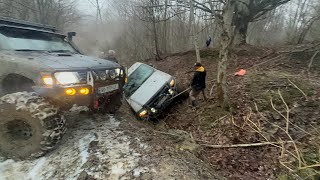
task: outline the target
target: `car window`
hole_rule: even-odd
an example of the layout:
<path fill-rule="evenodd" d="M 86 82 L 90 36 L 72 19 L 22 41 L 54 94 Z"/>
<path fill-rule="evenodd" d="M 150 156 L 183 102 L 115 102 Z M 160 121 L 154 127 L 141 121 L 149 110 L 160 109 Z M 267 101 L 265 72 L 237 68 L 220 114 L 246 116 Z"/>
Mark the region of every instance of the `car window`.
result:
<path fill-rule="evenodd" d="M 155 70 L 147 65 L 142 64 L 133 72 L 132 72 L 128 78 L 128 82 L 125 86 L 124 88 L 124 92 L 126 97 L 129 97 L 136 92 L 139 87 L 153 74 Z"/>
<path fill-rule="evenodd" d="M 74 49 L 68 42 L 64 41 L 64 37 L 62 36 L 41 32 L 36 32 L 36 31 L 20 29 L 4 27 L 0 27 L 0 45 L 1 49 L 6 50 L 23 50 L 46 51 L 68 51 L 73 53 L 77 52 Z"/>

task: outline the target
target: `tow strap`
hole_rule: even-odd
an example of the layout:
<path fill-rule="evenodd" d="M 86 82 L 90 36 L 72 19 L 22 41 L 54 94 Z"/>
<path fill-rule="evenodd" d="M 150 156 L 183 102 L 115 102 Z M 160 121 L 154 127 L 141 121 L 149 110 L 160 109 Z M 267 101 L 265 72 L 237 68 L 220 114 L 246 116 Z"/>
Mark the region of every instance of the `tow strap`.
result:
<path fill-rule="evenodd" d="M 170 99 L 171 100 L 172 100 L 184 93 L 192 89 L 192 87 L 190 87 L 188 88 L 175 96 Z"/>

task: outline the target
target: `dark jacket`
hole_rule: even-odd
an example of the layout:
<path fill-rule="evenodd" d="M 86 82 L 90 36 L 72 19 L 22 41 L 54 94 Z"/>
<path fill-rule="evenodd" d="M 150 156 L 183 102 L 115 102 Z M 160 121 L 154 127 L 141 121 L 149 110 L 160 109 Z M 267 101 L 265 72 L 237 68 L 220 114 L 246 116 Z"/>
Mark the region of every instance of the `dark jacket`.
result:
<path fill-rule="evenodd" d="M 114 62 L 119 63 L 116 57 L 112 56 L 107 56 L 106 59 L 107 60 L 113 61 Z"/>
<path fill-rule="evenodd" d="M 191 85 L 192 89 L 197 90 L 195 91 L 199 91 L 202 90 L 206 88 L 206 70 L 202 66 L 196 70 L 194 74 L 194 76 L 192 80 Z"/>

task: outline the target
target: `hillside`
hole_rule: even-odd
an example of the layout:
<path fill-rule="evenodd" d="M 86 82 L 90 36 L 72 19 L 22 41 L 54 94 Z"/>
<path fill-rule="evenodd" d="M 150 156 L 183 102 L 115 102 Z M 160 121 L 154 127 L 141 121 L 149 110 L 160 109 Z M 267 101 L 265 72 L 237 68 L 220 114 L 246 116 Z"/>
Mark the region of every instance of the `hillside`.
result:
<path fill-rule="evenodd" d="M 319 90 L 320 84 L 320 56 L 315 57 L 308 73 L 308 68 L 310 61 L 314 55 L 319 44 L 296 47 L 268 48 L 245 46 L 234 49 L 235 55 L 229 63 L 228 90 L 230 109 L 222 109 L 215 104 L 215 81 L 219 52 L 215 49 L 206 49 L 201 51 L 202 62 L 208 71 L 207 84 L 207 95 L 210 95 L 210 100 L 206 102 L 201 98 L 200 105 L 196 110 L 192 110 L 188 105 L 187 101 L 181 101 L 172 106 L 167 113 L 155 128 L 160 131 L 182 131 L 189 135 L 196 148 L 185 148 L 192 151 L 199 157 L 212 165 L 215 169 L 231 179 L 275 179 L 281 177 L 285 179 L 301 177 L 309 179 L 319 179 L 320 115 L 320 94 Z M 180 83 L 187 87 L 192 75 L 185 72 L 191 71 L 196 58 L 193 51 L 175 54 L 160 61 L 147 61 L 160 69 L 177 77 Z M 238 77 L 233 74 L 241 69 L 247 69 L 247 74 L 243 77 Z M 222 148 L 218 146 L 245 144 L 250 147 Z M 256 144 L 254 143 L 263 143 L 263 145 Z M 285 130 L 288 124 L 288 131 Z"/>

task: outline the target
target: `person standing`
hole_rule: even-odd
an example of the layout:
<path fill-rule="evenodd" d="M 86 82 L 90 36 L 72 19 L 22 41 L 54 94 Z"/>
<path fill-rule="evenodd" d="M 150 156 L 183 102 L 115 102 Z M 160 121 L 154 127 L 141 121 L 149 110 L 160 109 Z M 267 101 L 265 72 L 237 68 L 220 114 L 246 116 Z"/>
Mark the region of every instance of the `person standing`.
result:
<path fill-rule="evenodd" d="M 212 41 L 212 39 L 209 35 L 209 37 L 206 41 L 206 46 L 208 49 Z"/>
<path fill-rule="evenodd" d="M 116 57 L 116 52 L 113 50 L 109 50 L 108 52 L 108 56 L 105 58 L 108 60 L 110 60 L 114 62 L 119 63 Z"/>
<path fill-rule="evenodd" d="M 203 95 L 205 100 L 207 100 L 207 98 L 205 94 L 206 82 L 206 71 L 204 67 L 203 67 L 201 63 L 195 63 L 194 67 L 195 69 L 194 75 L 192 80 L 191 82 L 191 86 L 192 90 L 191 90 L 189 95 L 191 102 L 192 106 L 196 106 L 196 99 L 198 95 L 202 92 Z"/>

